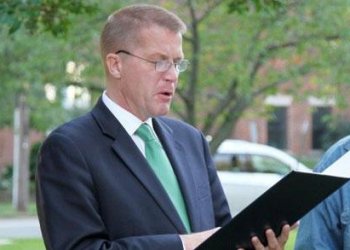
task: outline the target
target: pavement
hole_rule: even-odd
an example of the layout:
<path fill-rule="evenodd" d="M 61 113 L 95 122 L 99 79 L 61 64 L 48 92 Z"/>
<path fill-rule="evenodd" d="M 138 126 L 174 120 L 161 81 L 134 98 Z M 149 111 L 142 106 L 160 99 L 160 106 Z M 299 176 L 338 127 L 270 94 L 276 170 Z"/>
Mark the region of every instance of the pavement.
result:
<path fill-rule="evenodd" d="M 38 220 L 36 217 L 19 217 L 15 218 L 0 218 L 0 245 L 5 242 L 11 239 L 22 238 L 20 239 L 27 238 L 40 238 L 42 237 Z"/>

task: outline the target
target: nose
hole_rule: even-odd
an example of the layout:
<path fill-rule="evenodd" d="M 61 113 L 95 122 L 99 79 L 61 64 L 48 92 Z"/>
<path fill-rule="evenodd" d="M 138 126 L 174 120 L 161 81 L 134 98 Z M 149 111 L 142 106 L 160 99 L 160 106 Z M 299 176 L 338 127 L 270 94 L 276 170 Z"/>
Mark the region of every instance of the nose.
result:
<path fill-rule="evenodd" d="M 164 72 L 164 74 L 166 78 L 166 80 L 171 81 L 177 82 L 177 80 L 179 76 L 179 72 L 176 68 L 175 64 L 172 64 L 166 72 Z"/>

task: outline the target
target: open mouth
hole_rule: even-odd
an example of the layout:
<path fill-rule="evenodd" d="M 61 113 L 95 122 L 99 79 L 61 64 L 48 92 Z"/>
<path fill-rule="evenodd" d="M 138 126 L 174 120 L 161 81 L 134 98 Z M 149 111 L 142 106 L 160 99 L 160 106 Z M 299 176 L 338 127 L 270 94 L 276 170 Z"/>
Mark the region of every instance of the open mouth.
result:
<path fill-rule="evenodd" d="M 171 97 L 172 95 L 172 91 L 164 91 L 160 93 L 160 94 L 164 96 Z"/>

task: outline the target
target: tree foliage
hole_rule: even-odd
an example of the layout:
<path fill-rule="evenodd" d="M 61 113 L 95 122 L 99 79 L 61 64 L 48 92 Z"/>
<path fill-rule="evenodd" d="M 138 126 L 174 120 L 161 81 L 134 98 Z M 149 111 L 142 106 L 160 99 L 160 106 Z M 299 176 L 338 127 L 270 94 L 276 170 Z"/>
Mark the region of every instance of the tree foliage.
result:
<path fill-rule="evenodd" d="M 2 85 L 2 91 L 0 91 L 0 127 L 11 126 L 13 119 L 13 113 L 16 97 L 20 93 L 26 93 L 30 108 L 31 127 L 41 131 L 46 131 L 65 121 L 87 110 L 79 107 L 67 109 L 62 104 L 66 94 L 65 89 L 72 84 L 93 90 L 103 88 L 103 73 L 100 63 L 98 43 L 99 43 L 99 31 L 110 10 L 119 8 L 119 3 L 110 3 L 98 8 L 98 12 L 82 11 L 78 12 L 73 8 L 81 1 L 15 1 L 14 6 L 23 11 L 22 16 L 35 16 L 37 9 L 33 8 L 25 9 L 19 2 L 23 4 L 35 3 L 42 8 L 49 8 L 54 5 L 58 12 L 62 13 L 69 10 L 77 12 L 78 14 L 69 14 L 60 16 L 57 28 L 53 28 L 47 23 L 38 18 L 36 27 L 32 26 L 26 27 L 25 17 L 21 19 L 15 15 L 17 9 L 10 10 L 9 4 L 6 10 L 13 15 L 6 18 L 18 18 L 23 21 L 16 31 L 10 33 L 7 24 L 0 25 L 0 35 L 3 39 L 0 45 L 0 57 L 3 61 L 0 65 L 0 81 Z M 54 85 L 56 98 L 50 101 L 46 97 L 46 87 Z M 76 66 L 75 72 L 67 73 L 67 62 L 74 62 Z M 1 8 L 0 13 L 1 19 L 8 14 L 1 11 L 6 9 Z M 82 69 L 83 73 L 79 72 L 78 68 Z M 86 5 L 86 1 L 80 3 Z M 94 6 L 92 2 L 90 6 Z"/>
<path fill-rule="evenodd" d="M 88 1 L 78 0 L 70 1 L 72 0 L 25 0 L 27 1 L 19 0 L 2 0 L 0 3 L 0 11 L 1 15 L 0 22 L 7 28 L 9 33 L 11 34 L 19 30 L 22 26 L 32 34 L 42 31 L 51 32 L 54 36 L 65 34 L 72 22 L 71 15 L 74 14 L 92 13 L 97 10 L 96 3 L 93 4 Z"/>
<path fill-rule="evenodd" d="M 308 95 L 337 97 L 344 96 L 335 86 L 344 85 L 349 76 L 344 67 L 349 61 L 349 56 L 343 55 L 340 63 L 335 54 L 344 53 L 348 46 L 349 37 L 346 26 L 348 15 L 348 1 L 341 0 L 330 3 L 326 1 L 286 1 L 281 5 L 268 5 L 263 9 L 254 4 L 262 1 L 246 1 L 247 5 L 239 1 L 231 1 L 228 9 L 224 1 L 210 1 L 211 5 L 200 5 L 198 1 L 188 1 L 183 4 L 189 14 L 185 17 L 190 28 L 187 38 L 187 55 L 191 56 L 192 68 L 185 78 L 185 83 L 179 87 L 179 102 L 174 109 L 179 116 L 197 126 L 202 128 L 205 134 L 212 135 L 211 147 L 214 151 L 222 140 L 230 136 L 238 120 L 250 110 L 257 114 L 262 110 L 264 100 L 268 95 L 280 93 L 290 94 L 298 98 L 302 98 Z M 235 12 L 233 2 L 241 4 Z M 243 6 L 248 6 L 243 13 L 240 9 Z"/>
<path fill-rule="evenodd" d="M 272 11 L 282 7 L 286 4 L 285 3 L 279 0 L 229 0 L 228 3 L 229 12 L 233 13 L 234 12 L 240 13 L 241 14 L 252 11 L 260 12 L 263 11 Z"/>
<path fill-rule="evenodd" d="M 178 13 L 187 23 L 188 31 L 184 39 L 185 54 L 191 61 L 191 68 L 181 76 L 176 99 L 173 106 L 173 113 L 182 119 L 202 129 L 204 133 L 213 137 L 211 145 L 213 151 L 223 139 L 229 137 L 238 120 L 245 115 L 257 115 L 264 111 L 262 103 L 267 96 L 278 93 L 290 94 L 301 99 L 304 95 L 333 96 L 340 101 L 346 96 L 343 90 L 349 78 L 349 32 L 347 26 L 349 15 L 348 0 L 321 1 L 315 0 L 280 0 L 189 0 L 167 1 L 154 0 L 148 2 L 159 4 Z M 87 88 L 98 95 L 103 88 L 103 72 L 99 57 L 98 40 L 102 24 L 110 12 L 121 6 L 113 1 L 104 1 L 99 3 L 98 11 L 91 13 L 92 7 L 98 2 L 74 1 L 23 1 L 34 5 L 35 9 L 19 7 L 20 0 L 6 1 L 0 5 L 1 18 L 13 34 L 8 35 L 8 30 L 2 29 L 1 37 L 7 37 L 0 45 L 0 55 L 4 63 L 0 65 L 0 71 L 2 87 L 0 94 L 1 124 L 10 124 L 13 106 L 9 105 L 15 93 L 22 90 L 28 91 L 32 110 L 32 126 L 38 129 L 45 130 L 77 114 L 64 109 L 59 98 L 53 102 L 49 102 L 45 97 L 43 88 L 48 83 L 52 83 L 58 90 L 63 89 L 71 84 Z M 78 78 L 66 73 L 66 65 L 70 61 L 83 68 Z M 49 21 L 40 14 L 45 3 L 57 10 Z M 65 31 L 65 39 L 52 36 Z M 51 31 L 32 36 L 27 34 L 46 30 Z M 122 4 L 136 3 L 141 1 L 126 1 Z M 76 8 L 77 3 L 88 7 Z M 58 91 L 58 97 L 63 95 Z"/>

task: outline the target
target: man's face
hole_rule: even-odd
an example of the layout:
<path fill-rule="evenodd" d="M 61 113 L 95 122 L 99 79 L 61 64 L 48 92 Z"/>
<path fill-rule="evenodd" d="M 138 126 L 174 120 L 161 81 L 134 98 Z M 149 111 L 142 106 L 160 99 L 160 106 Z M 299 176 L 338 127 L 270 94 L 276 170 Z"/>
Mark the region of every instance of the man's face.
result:
<path fill-rule="evenodd" d="M 120 78 L 120 85 L 118 86 L 117 103 L 123 107 L 143 121 L 151 117 L 159 116 L 167 114 L 170 108 L 171 101 L 174 96 L 179 74 L 175 69 L 174 65 L 165 72 L 156 72 L 154 64 L 147 62 L 135 57 L 126 54 L 120 53 L 121 60 L 122 64 Z M 157 26 L 154 26 L 141 32 L 140 46 L 133 49 L 129 49 L 129 52 L 136 55 L 151 61 L 168 60 L 172 62 L 183 58 L 182 43 L 182 35 Z"/>

